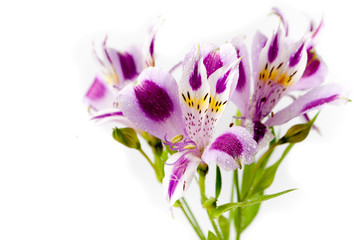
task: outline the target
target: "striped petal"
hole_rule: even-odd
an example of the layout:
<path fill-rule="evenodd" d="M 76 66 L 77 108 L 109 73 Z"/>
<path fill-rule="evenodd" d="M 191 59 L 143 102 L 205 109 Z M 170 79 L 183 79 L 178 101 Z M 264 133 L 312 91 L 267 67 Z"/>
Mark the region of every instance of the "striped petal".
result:
<path fill-rule="evenodd" d="M 182 111 L 182 115 L 185 123 L 186 131 L 188 135 L 197 145 L 201 147 L 202 141 L 201 142 L 203 132 L 201 131 L 205 116 L 205 111 L 207 111 L 208 105 L 208 100 L 210 88 L 207 79 L 207 75 L 205 67 L 202 60 L 199 46 L 195 46 L 189 54 L 185 58 L 183 69 L 182 77 L 179 83 L 180 89 L 179 93 Z"/>
<path fill-rule="evenodd" d="M 172 155 L 167 161 L 164 167 L 165 175 L 163 182 L 164 192 L 165 196 L 171 207 L 173 206 L 176 201 L 182 197 L 189 187 L 196 172 L 198 166 L 201 161 L 200 157 L 197 157 L 191 153 L 184 154 L 184 153 L 179 152 Z"/>
<path fill-rule="evenodd" d="M 230 97 L 232 87 L 235 87 L 237 81 L 238 75 L 238 67 L 240 59 L 237 59 L 232 63 L 219 69 L 210 76 L 208 80 L 210 85 L 210 93 L 208 99 L 208 107 L 205 113 L 204 123 L 202 128 L 203 136 L 203 146 L 207 146 L 212 138 L 218 121 L 224 111 L 231 96 Z"/>
<path fill-rule="evenodd" d="M 259 76 L 258 65 L 260 53 L 261 51 L 265 46 L 267 42 L 268 38 L 264 35 L 258 31 L 255 33 L 252 43 L 252 50 L 251 54 L 252 62 L 252 67 L 253 73 L 254 85 L 256 88 L 256 84 L 258 83 Z"/>
<path fill-rule="evenodd" d="M 117 99 L 117 103 L 118 107 L 128 119 L 132 121 L 136 126 L 149 133 L 161 139 L 171 138 L 177 135 L 183 134 L 183 127 L 181 115 L 181 109 L 179 101 L 179 96 L 177 84 L 174 78 L 167 72 L 155 67 L 151 67 L 143 71 L 138 78 L 138 83 L 135 85 L 129 85 L 119 92 Z"/>
<path fill-rule="evenodd" d="M 243 117 L 248 117 L 248 109 L 250 94 L 250 68 L 249 57 L 246 45 L 243 38 L 234 38 L 232 42 L 237 52 L 237 57 L 241 59 L 238 68 L 238 78 L 234 93 L 232 95 L 232 99 L 233 103 L 237 106 L 240 112 Z"/>
<path fill-rule="evenodd" d="M 254 155 L 256 151 L 257 144 L 253 139 L 250 133 L 244 128 L 239 126 L 236 126 L 229 129 L 222 134 L 213 141 L 208 147 L 205 151 L 202 156 L 202 160 L 208 164 L 212 162 L 216 162 L 216 164 L 226 170 L 234 170 L 239 167 L 240 169 L 242 163 L 247 164 L 251 164 L 254 160 Z"/>
<path fill-rule="evenodd" d="M 260 121 L 269 114 L 274 106 L 278 103 L 281 98 L 292 85 L 299 80 L 303 73 L 306 65 L 307 57 L 305 46 L 305 40 L 303 39 L 294 43 L 290 43 L 285 39 L 283 31 L 279 28 L 278 32 L 271 38 L 261 52 L 259 57 L 258 68 L 259 75 L 258 76 L 258 82 L 253 97 L 251 109 L 253 116 L 253 121 Z"/>
<path fill-rule="evenodd" d="M 309 111 L 319 109 L 326 104 L 333 104 L 344 103 L 349 100 L 345 97 L 348 95 L 348 91 L 340 85 L 334 84 L 329 84 L 317 87 L 307 93 L 296 100 L 291 104 L 285 108 L 275 114 L 264 123 L 268 126 L 280 125 L 288 121 Z"/>

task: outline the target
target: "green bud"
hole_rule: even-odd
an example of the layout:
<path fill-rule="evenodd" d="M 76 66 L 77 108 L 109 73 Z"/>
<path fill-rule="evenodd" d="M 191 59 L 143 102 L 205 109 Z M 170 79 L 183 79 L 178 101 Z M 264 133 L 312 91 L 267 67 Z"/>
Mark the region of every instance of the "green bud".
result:
<path fill-rule="evenodd" d="M 113 129 L 112 135 L 115 140 L 129 148 L 140 149 L 141 147 L 141 146 L 139 141 L 135 130 L 131 128 L 117 128 L 117 127 Z"/>
<path fill-rule="evenodd" d="M 202 162 L 201 162 L 198 167 L 197 170 L 200 176 L 204 176 L 203 177 L 207 175 L 208 171 L 208 165 L 206 163 Z"/>
<path fill-rule="evenodd" d="M 312 119 L 312 120 L 304 124 L 298 124 L 291 127 L 287 132 L 278 142 L 278 144 L 291 143 L 297 143 L 303 141 L 308 135 L 313 124 L 317 117 L 319 113 Z"/>
<path fill-rule="evenodd" d="M 216 199 L 212 197 L 208 199 L 203 203 L 203 207 L 208 210 L 212 210 L 216 208 L 217 206 L 216 201 L 217 203 L 217 199 Z"/>

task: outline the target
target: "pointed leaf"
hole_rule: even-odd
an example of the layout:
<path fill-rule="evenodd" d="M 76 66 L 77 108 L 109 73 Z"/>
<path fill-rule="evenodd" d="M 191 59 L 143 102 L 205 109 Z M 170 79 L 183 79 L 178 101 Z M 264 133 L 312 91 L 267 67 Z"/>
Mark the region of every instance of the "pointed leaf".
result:
<path fill-rule="evenodd" d="M 258 196 L 252 199 L 248 200 L 244 202 L 230 203 L 218 206 L 215 210 L 211 212 L 213 218 L 219 217 L 222 214 L 227 211 L 240 207 L 245 207 L 260 203 L 264 201 L 269 200 L 273 198 L 277 197 L 292 191 L 297 190 L 295 189 L 290 189 L 285 191 L 274 194 L 268 195 L 264 195 Z"/>
<path fill-rule="evenodd" d="M 249 196 L 253 196 L 253 195 L 261 192 L 268 188 L 273 182 L 276 172 L 280 164 L 289 152 L 291 148 L 292 148 L 294 144 L 289 144 L 285 150 L 284 151 L 281 158 L 275 163 L 271 166 L 265 169 L 260 175 L 256 182 L 252 188 L 250 193 Z"/>
<path fill-rule="evenodd" d="M 207 240 L 219 240 L 219 239 L 215 234 L 210 231 L 209 230 Z"/>
<path fill-rule="evenodd" d="M 220 169 L 217 165 L 216 168 L 216 176 L 215 191 L 215 197 L 217 200 L 219 196 L 221 191 L 222 183 L 222 178 Z"/>
<path fill-rule="evenodd" d="M 228 240 L 229 238 L 230 224 L 227 218 L 226 218 L 222 215 L 220 216 L 219 216 L 218 220 L 220 228 L 224 238 L 224 240 Z"/>
<path fill-rule="evenodd" d="M 261 203 L 260 203 L 249 206 L 241 208 L 242 215 L 241 228 L 243 232 L 250 224 L 253 221 L 257 214 L 259 210 Z"/>

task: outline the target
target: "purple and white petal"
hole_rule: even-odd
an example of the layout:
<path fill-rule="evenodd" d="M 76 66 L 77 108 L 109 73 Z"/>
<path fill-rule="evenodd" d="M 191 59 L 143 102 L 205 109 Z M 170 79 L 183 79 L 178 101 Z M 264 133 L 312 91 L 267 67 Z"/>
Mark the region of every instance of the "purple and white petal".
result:
<path fill-rule="evenodd" d="M 170 138 L 184 133 L 183 128 L 179 98 L 178 86 L 174 78 L 167 72 L 155 67 L 154 68 L 150 67 L 142 72 L 139 77 L 137 85 L 129 85 L 118 93 L 117 102 L 118 107 L 129 120 L 133 122 L 136 126 L 149 133 L 161 139 Z"/>
<path fill-rule="evenodd" d="M 200 48 L 196 45 L 187 56 L 184 63 L 182 77 L 179 83 L 180 90 L 179 95 L 183 118 L 185 125 L 186 131 L 191 140 L 192 140 L 201 148 L 203 148 L 201 139 L 203 138 L 202 126 L 205 118 L 205 111 L 207 111 L 208 105 L 208 101 L 210 88 L 207 79 L 207 73 L 200 54 Z"/>
<path fill-rule="evenodd" d="M 238 58 L 241 58 L 238 71 L 239 71 L 238 78 L 236 85 L 235 90 L 232 94 L 232 98 L 231 99 L 238 108 L 243 118 L 244 117 L 248 117 L 248 110 L 250 95 L 250 68 L 249 57 L 246 45 L 242 37 L 239 37 L 232 40 L 232 43 L 236 49 Z"/>
<path fill-rule="evenodd" d="M 285 35 L 288 36 L 288 30 L 289 30 L 288 26 L 288 22 L 286 20 L 284 15 L 279 8 L 275 7 L 273 8 L 272 9 L 273 13 L 280 17 L 281 20 L 284 26 L 285 31 Z"/>
<path fill-rule="evenodd" d="M 251 54 L 252 64 L 253 77 L 254 81 L 254 85 L 255 87 L 259 79 L 259 72 L 258 65 L 260 53 L 261 51 L 265 46 L 267 42 L 268 38 L 264 35 L 258 31 L 255 33 L 252 44 L 252 50 Z"/>
<path fill-rule="evenodd" d="M 114 83 L 121 88 L 126 84 L 135 80 L 143 69 L 146 67 L 144 62 L 141 48 L 137 46 L 130 46 L 126 51 L 120 52 L 112 48 L 106 48 L 106 53 L 111 64 L 113 69 L 117 76 L 117 81 Z"/>
<path fill-rule="evenodd" d="M 236 126 L 229 129 L 222 134 L 218 137 L 210 144 L 201 157 L 203 161 L 209 164 L 212 162 L 214 162 L 219 166 L 226 170 L 234 170 L 239 167 L 241 167 L 242 163 L 246 164 L 250 164 L 254 161 L 254 157 L 256 150 L 257 145 L 250 134 L 244 127 Z"/>
<path fill-rule="evenodd" d="M 91 86 L 87 92 L 84 98 L 85 103 L 89 105 L 90 109 L 94 111 L 100 111 L 98 110 L 113 108 L 113 104 L 115 100 L 116 93 L 114 89 L 101 77 L 100 76 L 96 76 Z"/>
<path fill-rule="evenodd" d="M 210 93 L 208 97 L 208 107 L 205 113 L 204 124 L 202 128 L 204 146 L 207 146 L 212 138 L 218 121 L 225 109 L 230 98 L 230 94 L 232 86 L 235 86 L 238 76 L 238 68 L 240 59 L 237 59 L 232 63 L 219 69 L 212 74 L 208 79 L 210 86 Z"/>
<path fill-rule="evenodd" d="M 303 74 L 297 83 L 292 86 L 290 90 L 304 90 L 311 89 L 318 86 L 322 84 L 327 74 L 327 67 L 325 63 L 323 61 L 320 56 L 317 55 L 314 49 L 315 48 L 309 48 L 307 51 L 307 62 L 306 67 L 303 73 Z"/>
<path fill-rule="evenodd" d="M 285 108 L 275 114 L 266 121 L 265 125 L 270 126 L 280 125 L 288 121 L 309 111 L 319 109 L 326 104 L 338 104 L 347 102 L 349 100 L 345 97 L 348 95 L 348 91 L 340 85 L 334 84 L 327 84 L 313 89 L 302 96 L 296 100 L 291 104 Z"/>
<path fill-rule="evenodd" d="M 269 128 L 262 123 L 258 121 L 253 122 L 252 120 L 248 119 L 246 119 L 245 124 L 245 128 L 252 134 L 253 138 L 257 143 L 257 152 L 268 145 L 273 138 L 274 140 L 274 136 Z"/>
<path fill-rule="evenodd" d="M 189 187 L 191 183 L 196 172 L 198 166 L 202 159 L 190 153 L 185 154 L 181 152 L 179 152 L 172 155 L 167 161 L 164 166 L 165 176 L 163 180 L 164 193 L 166 198 L 170 205 L 172 207 L 176 201 L 182 197 Z"/>
<path fill-rule="evenodd" d="M 270 113 L 273 108 L 292 85 L 299 80 L 305 69 L 307 58 L 305 47 L 305 40 L 303 39 L 297 42 L 293 43 L 288 42 L 285 38 L 280 28 L 270 41 L 261 52 L 258 65 L 259 75 L 250 109 L 254 122 L 260 121 Z M 273 45 L 275 41 L 278 47 L 274 46 Z"/>

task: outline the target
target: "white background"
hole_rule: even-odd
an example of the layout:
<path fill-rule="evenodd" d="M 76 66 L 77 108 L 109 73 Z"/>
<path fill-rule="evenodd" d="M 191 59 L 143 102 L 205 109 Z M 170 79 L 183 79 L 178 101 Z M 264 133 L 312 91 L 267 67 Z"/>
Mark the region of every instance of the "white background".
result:
<path fill-rule="evenodd" d="M 257 219 L 245 233 L 243 239 L 361 239 L 361 202 L 361 105 L 361 12 L 356 0 L 328 1 L 307 0 L 290 3 L 278 1 L 153 1 L 1 1 L 0 6 L 0 104 L 1 108 L 0 133 L 0 239 L 196 239 L 193 231 L 181 214 L 175 210 L 175 219 L 171 218 L 162 191 L 161 185 L 157 183 L 150 168 L 138 153 L 124 148 L 111 138 L 110 126 L 98 126 L 90 123 L 82 98 L 98 69 L 97 65 L 91 54 L 91 41 L 100 41 L 105 34 L 121 41 L 109 40 L 119 48 L 134 41 L 142 43 L 150 23 L 159 15 L 165 17 L 165 23 L 158 36 L 156 48 L 160 65 L 168 68 L 181 59 L 194 43 L 208 40 L 219 44 L 264 23 L 268 25 L 273 17 L 268 17 L 271 7 L 276 6 L 286 10 L 293 21 L 295 34 L 303 34 L 298 18 L 306 21 L 307 14 L 317 21 L 324 15 L 326 26 L 321 35 L 318 50 L 329 66 L 328 81 L 344 84 L 352 90 L 350 96 L 351 102 L 341 107 L 328 107 L 323 110 L 317 121 L 323 135 L 313 132 L 305 142 L 296 146 L 278 171 L 275 182 L 267 193 L 272 193 L 295 187 L 299 190 L 264 204 Z M 203 212 L 197 207 L 199 200 L 196 183 L 186 195 L 198 214 Z M 206 222 L 204 227 L 210 227 L 204 215 L 200 220 Z M 228 189 L 224 189 L 222 194 L 227 194 Z"/>

